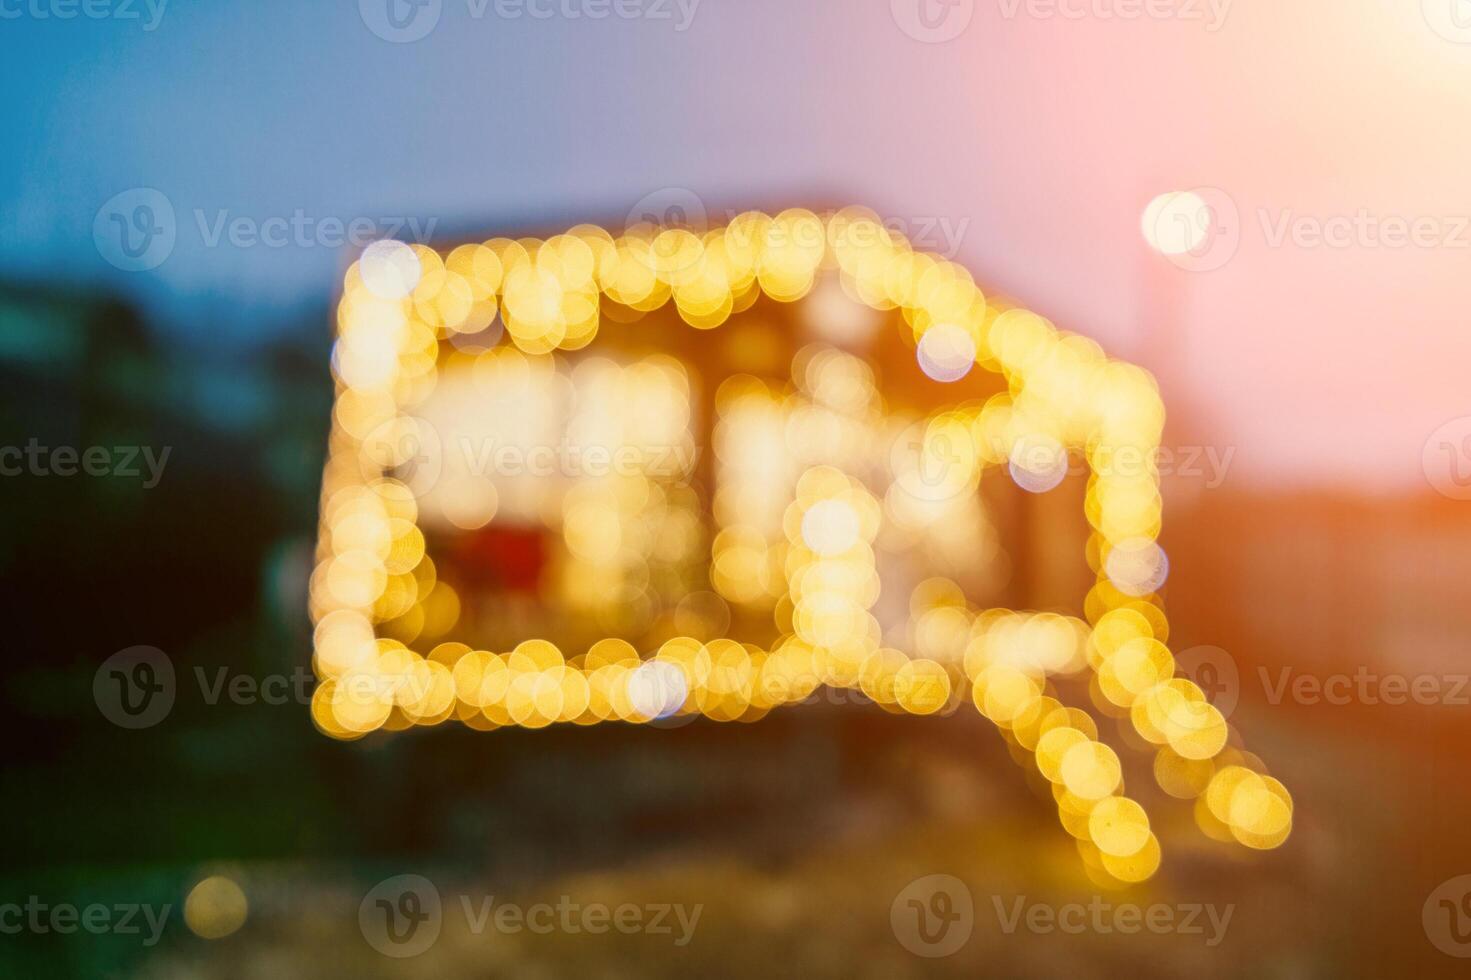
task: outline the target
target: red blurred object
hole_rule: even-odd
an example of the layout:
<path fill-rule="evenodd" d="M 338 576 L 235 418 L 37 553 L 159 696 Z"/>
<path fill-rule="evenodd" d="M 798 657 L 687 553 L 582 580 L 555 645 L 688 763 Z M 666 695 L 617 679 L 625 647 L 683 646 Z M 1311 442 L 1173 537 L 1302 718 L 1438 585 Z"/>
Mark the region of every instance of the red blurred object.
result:
<path fill-rule="evenodd" d="M 456 537 L 453 542 L 455 567 L 466 584 L 490 586 L 503 591 L 533 593 L 537 590 L 546 561 L 545 531 L 507 526 L 490 525 L 478 531 Z"/>

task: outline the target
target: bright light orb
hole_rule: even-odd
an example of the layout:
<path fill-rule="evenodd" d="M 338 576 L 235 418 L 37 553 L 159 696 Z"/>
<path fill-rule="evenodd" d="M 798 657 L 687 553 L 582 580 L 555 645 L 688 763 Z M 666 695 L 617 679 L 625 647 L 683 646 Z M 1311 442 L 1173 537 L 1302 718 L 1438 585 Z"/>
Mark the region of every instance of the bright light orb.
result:
<path fill-rule="evenodd" d="M 364 250 L 359 266 L 363 283 L 371 293 L 382 299 L 395 300 L 407 297 L 419 282 L 422 270 L 419 258 L 407 244 L 394 240 L 381 240 L 372 243 Z"/>
<path fill-rule="evenodd" d="M 239 885 L 227 877 L 217 875 L 204 878 L 189 892 L 184 905 L 184 918 L 189 929 L 198 936 L 207 939 L 220 939 L 235 933 L 244 923 L 248 914 L 248 901 Z"/>
<path fill-rule="evenodd" d="M 677 711 L 684 703 L 688 695 L 688 686 L 683 671 L 675 664 L 660 660 L 650 660 L 642 664 L 628 676 L 627 691 L 629 703 L 641 718 L 652 720 L 667 717 Z"/>
<path fill-rule="evenodd" d="M 1173 256 L 1185 254 L 1196 250 L 1205 241 L 1213 222 L 1212 212 L 1205 200 L 1193 192 L 1168 192 L 1154 198 L 1144 211 L 1141 221 L 1141 229 L 1146 242 L 1154 249 L 1164 255 Z"/>
<path fill-rule="evenodd" d="M 1169 563 L 1165 551 L 1154 541 L 1142 537 L 1121 542 L 1110 550 L 1105 563 L 1105 571 L 1111 583 L 1123 593 L 1133 596 L 1143 596 L 1158 591 L 1168 577 Z"/>
<path fill-rule="evenodd" d="M 1013 481 L 1024 490 L 1036 494 L 1044 493 L 1058 486 L 1066 476 L 1069 468 L 1069 459 L 1066 449 L 1053 437 L 1041 434 L 1033 434 L 1020 439 L 1013 445 L 1008 462 L 1008 468 Z"/>
<path fill-rule="evenodd" d="M 860 530 L 859 517 L 848 503 L 837 500 L 822 500 L 813 504 L 803 516 L 801 527 L 802 539 L 808 548 L 820 555 L 827 556 L 839 555 L 851 549 L 858 540 Z"/>
<path fill-rule="evenodd" d="M 976 351 L 975 341 L 967 330 L 956 324 L 941 323 L 929 328 L 919 340 L 916 353 L 919 365 L 926 375 L 935 380 L 948 383 L 959 380 L 967 375 L 975 363 Z"/>

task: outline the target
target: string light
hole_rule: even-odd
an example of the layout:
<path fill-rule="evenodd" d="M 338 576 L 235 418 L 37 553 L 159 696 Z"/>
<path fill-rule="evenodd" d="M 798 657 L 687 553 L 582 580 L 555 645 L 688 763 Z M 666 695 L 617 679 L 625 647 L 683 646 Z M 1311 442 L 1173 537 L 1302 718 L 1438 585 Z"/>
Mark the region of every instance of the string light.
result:
<path fill-rule="evenodd" d="M 1088 713 L 1057 700 L 1056 678 L 1087 678 L 1095 701 L 1155 747 L 1154 777 L 1168 795 L 1195 800 L 1195 818 L 1206 835 L 1263 850 L 1281 845 L 1292 829 L 1292 798 L 1256 758 L 1233 745 L 1229 725 L 1196 684 L 1176 674 L 1161 597 L 1169 561 L 1158 543 L 1162 509 L 1157 471 L 1118 462 L 1155 459 L 1165 415 L 1153 378 L 1029 312 L 989 301 L 964 268 L 920 252 L 858 208 L 821 216 L 798 208 L 773 216 L 750 212 L 706 233 L 639 225 L 620 237 L 586 224 L 544 241 L 494 239 L 447 252 L 386 241 L 372 245 L 344 276 L 332 365 L 337 387 L 310 596 L 317 686 L 310 711 L 319 729 L 337 739 L 455 720 L 477 729 L 646 721 L 696 714 L 719 721 L 751 720 L 826 686 L 858 690 L 887 710 L 926 715 L 967 699 L 1052 786 L 1061 824 L 1076 840 L 1090 875 L 1125 884 L 1150 878 L 1160 863 L 1160 846 L 1142 805 L 1124 795 L 1120 763 Z M 428 445 L 465 398 L 499 398 L 482 434 L 503 449 L 556 423 L 605 448 L 688 444 L 692 383 L 678 360 L 653 354 L 626 364 L 564 355 L 592 344 L 603 321 L 671 305 L 692 329 L 716 330 L 761 297 L 799 302 L 827 272 L 842 291 L 818 290 L 822 305 L 854 299 L 873 311 L 897 311 L 925 375 L 948 383 L 977 367 L 1002 375 L 1006 392 L 912 420 L 876 484 L 872 448 L 894 434 L 868 364 L 829 346 L 800 351 L 789 390 L 738 374 L 715 392 L 713 537 L 706 541 L 689 479 L 693 451 L 671 469 L 640 465 L 575 481 L 548 518 L 531 473 L 476 485 L 452 451 Z M 1023 489 L 1042 493 L 1061 482 L 1074 454 L 1089 464 L 1085 505 L 1096 582 L 1083 601 L 1084 618 L 971 607 L 949 578 L 916 586 L 902 637 L 885 633 L 873 611 L 880 589 L 874 549 L 909 546 L 956 563 L 995 551 L 994 531 L 975 491 L 983 469 L 1002 466 Z M 708 638 L 674 635 L 645 657 L 623 639 L 601 639 L 570 655 L 546 640 L 528 639 L 501 653 L 446 641 L 463 614 L 464 595 L 437 577 L 423 528 L 470 531 L 519 515 L 559 527 L 567 558 L 550 571 L 562 602 L 611 634 L 648 626 L 654 584 L 685 596 L 672 620 Z M 771 617 L 780 635 L 766 648 L 717 637 L 736 614 Z M 499 318 L 506 339 L 479 349 L 456 340 L 484 334 Z M 842 336 L 864 332 L 863 320 L 849 316 Z"/>

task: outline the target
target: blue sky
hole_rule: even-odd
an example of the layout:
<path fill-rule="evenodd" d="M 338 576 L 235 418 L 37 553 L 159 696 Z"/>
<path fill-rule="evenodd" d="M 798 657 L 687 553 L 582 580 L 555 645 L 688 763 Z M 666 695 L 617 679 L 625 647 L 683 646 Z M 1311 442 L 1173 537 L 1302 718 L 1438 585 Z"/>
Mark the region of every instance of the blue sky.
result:
<path fill-rule="evenodd" d="M 1471 26 L 1453 18 L 1455 0 L 1345 6 L 1340 0 L 1155 0 L 510 0 L 392 0 L 399 14 L 431 12 L 432 31 L 404 44 L 385 39 L 387 0 L 167 4 L 151 31 L 146 0 L 0 0 L 0 77 L 7 109 L 0 140 L 0 278 L 108 288 L 133 298 L 159 327 L 230 351 L 287 330 L 320 330 L 344 251 L 312 242 L 323 220 L 414 218 L 439 230 L 492 235 L 543 219 L 620 221 L 645 194 L 686 187 L 715 210 L 805 202 L 869 204 L 972 267 L 979 279 L 1154 371 L 1214 445 L 1238 447 L 1237 472 L 1282 481 L 1419 485 L 1426 435 L 1466 412 L 1471 235 L 1458 235 L 1471 159 Z M 1207 187 L 1236 212 L 1240 246 L 1207 270 L 1178 269 L 1144 246 L 1139 217 L 1155 194 Z M 93 222 L 162 226 L 132 198 L 108 212 L 116 194 L 153 189 L 173 213 L 174 242 L 156 267 L 129 273 L 108 262 Z M 1281 237 L 1278 230 L 1352 220 L 1366 213 L 1373 223 L 1429 221 L 1443 240 L 1434 247 L 1395 247 L 1357 237 L 1345 248 Z M 272 247 L 223 233 L 231 221 L 265 232 L 272 222 L 306 222 L 308 243 Z M 51 15 L 85 5 L 105 18 Z"/>
<path fill-rule="evenodd" d="M 700 0 L 690 17 L 671 0 L 649 0 L 644 17 L 600 20 L 498 16 L 465 0 L 446 0 L 434 31 L 414 43 L 390 43 L 370 32 L 355 3 L 168 4 L 152 31 L 140 0 L 141 20 L 32 17 L 0 22 L 0 72 L 11 106 L 0 168 L 3 259 L 12 277 L 105 283 L 137 297 L 167 321 L 188 320 L 205 296 L 229 297 L 225 307 L 248 310 L 239 340 L 271 325 L 255 314 L 325 295 L 342 259 L 321 219 L 417 220 L 419 228 L 494 231 L 497 224 L 542 216 L 619 217 L 643 195 L 667 186 L 688 187 L 721 208 L 864 183 L 850 152 L 822 137 L 860 109 L 846 98 L 863 84 L 843 77 L 846 59 L 811 48 L 824 24 L 897 33 L 882 7 L 858 17 L 819 15 L 813 5 L 767 3 L 763 28 L 749 15 L 758 4 Z M 155 188 L 175 211 L 176 241 L 166 260 L 152 270 L 122 273 L 102 259 L 93 240 L 93 218 L 113 195 L 134 188 Z M 217 229 L 239 217 L 258 225 L 271 218 L 302 223 L 284 247 L 230 245 Z"/>

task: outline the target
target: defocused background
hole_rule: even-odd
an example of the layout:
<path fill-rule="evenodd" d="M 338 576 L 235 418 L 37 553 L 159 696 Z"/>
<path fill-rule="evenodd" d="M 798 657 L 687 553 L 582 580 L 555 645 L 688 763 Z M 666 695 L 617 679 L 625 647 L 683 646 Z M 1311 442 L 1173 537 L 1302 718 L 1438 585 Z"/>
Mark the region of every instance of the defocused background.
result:
<path fill-rule="evenodd" d="M 237 8 L 29 0 L 0 6 L 6 119 L 0 155 L 0 446 L 107 448 L 106 476 L 6 470 L 0 564 L 11 601 L 3 704 L 5 808 L 0 903 L 173 907 L 160 933 L 20 928 L 0 910 L 0 961 L 13 976 L 653 975 L 771 970 L 829 975 L 1179 976 L 1453 975 L 1471 948 L 1467 790 L 1471 425 L 1466 389 L 1471 140 L 1471 14 L 1456 0 L 1346 8 L 1341 3 L 920 0 L 810 3 L 714 0 L 257 4 Z M 981 717 L 898 718 L 858 705 L 778 711 L 758 725 L 620 726 L 478 733 L 455 727 L 337 744 L 315 731 L 303 704 L 205 697 L 194 676 L 309 677 L 311 640 L 305 602 L 332 399 L 332 305 L 360 235 L 444 242 L 623 220 L 672 193 L 708 211 L 863 203 L 1004 294 L 1155 373 L 1168 408 L 1165 530 L 1174 649 L 1219 646 L 1237 726 L 1297 798 L 1293 838 L 1258 856 L 1198 839 L 1185 804 L 1152 809 L 1168 854 L 1158 877 L 1107 902 L 1233 908 L 1225 936 L 1002 928 L 1017 898 L 1058 908 L 1096 896 L 1065 835 Z M 358 929 L 358 905 L 377 881 L 408 872 L 433 878 L 449 909 L 459 898 L 704 905 L 686 946 L 660 935 L 472 934 L 460 919 L 419 959 L 380 956 Z M 182 692 L 166 720 L 136 731 L 110 724 L 93 698 L 99 664 L 135 644 L 166 651 Z M 974 934 L 952 956 L 917 956 L 889 913 L 911 881 L 954 875 L 974 898 Z M 1140 220 L 1157 194 L 1194 189 L 1213 209 L 1209 240 L 1187 256 L 1152 250 Z M 1076 615 L 1076 601 L 1029 572 L 1077 554 L 1038 510 L 1023 531 L 1020 597 Z M 239 884 L 243 926 L 213 941 L 184 922 L 183 898 L 212 874 Z"/>

